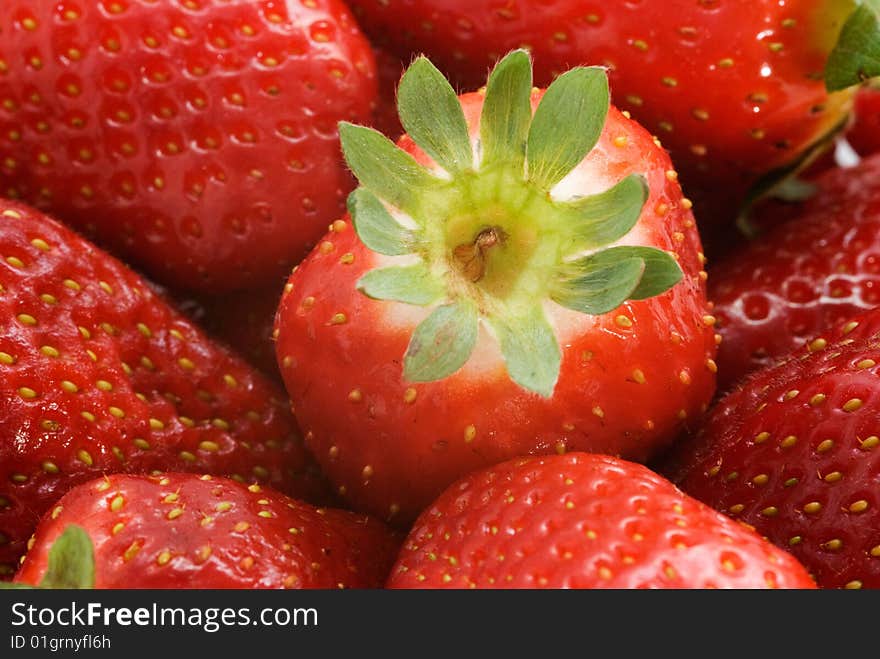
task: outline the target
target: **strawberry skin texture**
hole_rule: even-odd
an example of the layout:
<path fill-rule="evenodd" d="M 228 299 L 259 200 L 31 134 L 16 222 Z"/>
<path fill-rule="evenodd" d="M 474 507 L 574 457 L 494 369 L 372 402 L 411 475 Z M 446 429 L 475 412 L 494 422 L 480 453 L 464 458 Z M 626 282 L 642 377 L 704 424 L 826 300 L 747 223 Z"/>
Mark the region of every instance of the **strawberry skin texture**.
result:
<path fill-rule="evenodd" d="M 423 51 L 467 90 L 482 85 L 486 70 L 507 50 L 527 45 L 535 57 L 537 84 L 543 85 L 571 66 L 583 63 L 609 65 L 614 104 L 626 110 L 662 140 L 671 153 L 702 224 L 720 224 L 734 217 L 748 189 L 764 174 L 789 163 L 844 120 L 850 105 L 851 91 L 829 96 L 820 77 L 844 20 L 855 5 L 849 0 L 815 0 L 728 2 L 717 0 L 647 0 L 640 2 L 485 0 L 348 0 L 367 33 L 405 57 Z"/>
<path fill-rule="evenodd" d="M 878 394 L 880 315 L 875 309 L 843 323 L 779 363 L 756 373 L 717 404 L 696 438 L 677 446 L 661 469 L 687 493 L 749 525 L 778 546 L 788 549 L 804 564 L 822 588 L 879 588 L 880 580 L 880 502 L 877 498 L 877 484 L 880 479 L 880 442 L 875 434 L 880 402 Z"/>
<path fill-rule="evenodd" d="M 40 516 L 70 487 L 105 473 L 169 470 L 219 474 L 270 484 L 298 496 L 317 494 L 317 480 L 281 391 L 238 357 L 213 342 L 155 294 L 137 275 L 63 226 L 17 202 L 1 202 L 0 207 L 0 493 L 0 563 L 8 568 L 17 561 Z"/>
<path fill-rule="evenodd" d="M 808 200 L 798 204 L 770 203 L 756 213 L 755 224 L 773 227 L 744 248 L 733 253 L 711 270 L 709 289 L 723 340 L 718 351 L 719 389 L 725 390 L 748 373 L 771 364 L 836 323 L 880 304 L 880 205 L 877 200 L 880 189 L 880 155 L 863 160 L 856 168 L 829 170 L 812 181 L 818 192 Z M 779 226 L 774 226 L 782 217 L 787 219 Z"/>
<path fill-rule="evenodd" d="M 599 144 L 572 175 L 621 178 L 636 170 L 645 175 L 651 192 L 635 230 L 644 243 L 676 253 L 685 279 L 668 292 L 648 300 L 626 302 L 613 312 L 592 318 L 573 316 L 561 308 L 554 312 L 562 353 L 561 373 L 552 398 L 542 398 L 519 387 L 509 379 L 497 348 L 484 332 L 471 361 L 455 374 L 437 382 L 412 384 L 402 378 L 402 360 L 411 333 L 427 311 L 392 302 L 372 300 L 355 289 L 359 277 L 384 261 L 361 243 L 347 218 L 337 223 L 289 279 L 276 319 L 278 360 L 293 407 L 309 447 L 342 496 L 355 507 L 398 522 L 410 521 L 447 486 L 465 473 L 522 454 L 588 449 L 643 461 L 669 442 L 706 408 L 715 387 L 715 338 L 705 296 L 699 236 L 668 157 L 641 127 L 612 108 Z M 472 136 L 475 132 L 483 97 L 476 93 L 460 98 Z M 406 135 L 398 144 L 423 164 L 431 161 Z M 533 108 L 542 95 L 533 93 Z"/>
<path fill-rule="evenodd" d="M 855 104 L 855 122 L 847 134 L 847 138 L 855 150 L 862 155 L 866 156 L 880 151 L 880 89 L 869 86 L 860 90 L 856 97 Z"/>
<path fill-rule="evenodd" d="M 470 475 L 452 486 L 420 516 L 406 540 L 386 586 L 390 588 L 484 588 L 670 589 L 693 588 L 816 588 L 806 571 L 791 556 L 767 543 L 756 534 L 679 491 L 670 482 L 641 465 L 606 456 L 574 453 L 564 456 L 516 459 Z"/>
<path fill-rule="evenodd" d="M 400 58 L 382 49 L 374 48 L 379 92 L 377 104 L 373 114 L 372 126 L 391 139 L 396 140 L 405 132 L 401 125 L 396 106 L 396 91 L 405 67 Z"/>
<path fill-rule="evenodd" d="M 279 283 L 257 289 L 237 292 L 221 296 L 201 296 L 197 298 L 183 298 L 182 303 L 185 312 L 204 328 L 213 337 L 221 341 L 246 358 L 264 374 L 281 384 L 281 379 L 275 354 L 274 331 L 274 322 L 284 282 Z"/>
<path fill-rule="evenodd" d="M 258 485 L 247 486 L 224 478 L 186 474 L 159 474 L 147 476 L 116 475 L 81 485 L 65 495 L 39 525 L 15 582 L 36 585 L 46 573 L 49 548 L 70 523 L 85 528 L 95 547 L 96 589 L 190 589 L 381 588 L 397 553 L 398 539 L 379 521 L 343 510 L 317 508 Z"/>
<path fill-rule="evenodd" d="M 377 93 L 372 51 L 340 0 L 288 3 L 272 0 L 93 0 L 74 2 L 8 0 L 0 11 L 0 194 L 29 202 L 59 217 L 166 284 L 179 288 L 215 291 L 252 287 L 285 275 L 344 209 L 345 196 L 354 185 L 340 157 L 336 124 L 340 119 L 367 120 Z"/>

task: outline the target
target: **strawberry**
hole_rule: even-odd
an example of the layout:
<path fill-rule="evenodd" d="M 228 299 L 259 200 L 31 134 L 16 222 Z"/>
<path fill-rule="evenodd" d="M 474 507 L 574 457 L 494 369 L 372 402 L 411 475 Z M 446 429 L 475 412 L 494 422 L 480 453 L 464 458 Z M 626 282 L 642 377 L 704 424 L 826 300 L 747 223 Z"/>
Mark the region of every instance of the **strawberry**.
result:
<path fill-rule="evenodd" d="M 546 91 L 532 89 L 530 60 L 523 51 L 514 51 L 494 69 L 486 92 L 458 96 L 428 59 L 418 58 L 403 77 L 398 92 L 401 120 L 408 133 L 396 146 L 377 132 L 345 123 L 340 130 L 345 156 L 362 184 L 348 200 L 352 215 L 339 221 L 291 277 L 277 315 L 277 352 L 283 376 L 307 442 L 342 495 L 354 506 L 400 522 L 411 520 L 450 483 L 471 470 L 522 454 L 586 449 L 644 460 L 663 446 L 704 409 L 714 390 L 714 320 L 707 312 L 699 236 L 668 156 L 636 122 L 609 106 L 607 80 L 602 68 L 576 68 L 558 78 Z"/>
<path fill-rule="evenodd" d="M 689 494 L 751 526 L 774 543 L 791 551 L 809 570 L 821 588 L 880 588 L 880 502 L 877 497 L 877 484 L 880 479 L 880 451 L 876 423 L 880 409 L 880 348 L 880 310 L 872 310 L 835 328 L 777 364 L 756 373 L 718 403 L 695 438 L 676 447 L 661 468 Z"/>
<path fill-rule="evenodd" d="M 857 95 L 855 103 L 855 121 L 847 134 L 847 138 L 855 150 L 860 154 L 866 156 L 880 151 L 880 87 L 874 86 L 866 86 Z"/>
<path fill-rule="evenodd" d="M 367 120 L 377 92 L 372 50 L 341 0 L 294 2 L 265 0 L 3 0 L 0 17 L 0 194 L 24 200 L 55 214 L 171 287 L 215 291 L 253 287 L 286 275 L 344 208 L 344 198 L 353 185 L 340 158 L 336 124 L 339 119 Z"/>
<path fill-rule="evenodd" d="M 228 345 L 245 357 L 265 375 L 281 383 L 275 351 L 274 335 L 274 321 L 283 286 L 283 282 L 275 286 L 264 286 L 258 289 L 238 292 L 221 296 L 202 296 L 197 299 L 185 299 L 183 303 L 187 313 L 196 319 L 210 334 Z"/>
<path fill-rule="evenodd" d="M 0 202 L 0 563 L 8 571 L 24 550 L 24 544 L 43 512 L 72 486 L 105 473 L 124 472 L 147 473 L 157 469 L 219 474 L 269 484 L 296 495 L 307 495 L 314 484 L 302 443 L 281 391 L 234 355 L 214 343 L 154 293 L 143 280 L 114 259 L 42 214 L 16 202 Z"/>
<path fill-rule="evenodd" d="M 679 491 L 670 482 L 641 465 L 606 456 L 576 453 L 560 456 L 516 459 L 468 476 L 448 488 L 419 518 L 407 538 L 386 585 L 391 588 L 815 588 L 806 571 L 791 556 L 767 543 L 756 534 Z"/>
<path fill-rule="evenodd" d="M 805 202 L 794 204 L 773 203 L 757 213 L 756 225 L 776 224 L 781 216 L 791 218 L 758 237 L 744 249 L 735 251 L 711 270 L 710 291 L 723 341 L 718 351 L 719 387 L 724 390 L 750 371 L 769 365 L 837 322 L 880 304 L 880 203 L 880 155 L 864 160 L 857 168 L 828 170 L 812 181 L 816 193 Z"/>
<path fill-rule="evenodd" d="M 845 120 L 852 91 L 828 94 L 821 74 L 827 68 L 832 89 L 857 83 L 861 75 L 878 75 L 875 59 L 865 62 L 857 58 L 880 42 L 880 33 L 857 28 L 877 24 L 871 10 L 850 0 L 755 0 L 749 1 L 697 0 L 644 0 L 637 2 L 609 2 L 574 0 L 535 3 L 518 0 L 348 0 L 367 33 L 402 56 L 425 52 L 466 88 L 475 88 L 497 58 L 511 48 L 528 47 L 535 57 L 537 84 L 547 84 L 555 74 L 580 63 L 601 63 L 610 67 L 615 104 L 630 111 L 647 128 L 662 138 L 697 204 L 697 214 L 703 225 L 719 224 L 735 215 L 748 190 L 770 172 L 790 165 Z M 850 15 L 850 29 L 842 34 L 841 27 Z"/>
<path fill-rule="evenodd" d="M 376 64 L 379 93 L 377 104 L 373 114 L 372 126 L 377 130 L 393 140 L 398 139 L 404 132 L 397 113 L 396 98 L 396 89 L 405 67 L 402 61 L 397 57 L 386 51 L 376 48 L 374 52 Z"/>
<path fill-rule="evenodd" d="M 381 522 L 343 510 L 317 508 L 255 484 L 248 486 L 226 479 L 188 474 L 161 474 L 146 476 L 116 475 L 82 484 L 66 494 L 41 521 L 15 579 L 15 583 L 56 587 L 61 574 L 62 584 L 103 589 L 134 588 L 160 589 L 377 588 L 382 585 L 397 552 L 398 540 Z M 53 553 L 69 556 L 65 564 L 52 557 Z"/>

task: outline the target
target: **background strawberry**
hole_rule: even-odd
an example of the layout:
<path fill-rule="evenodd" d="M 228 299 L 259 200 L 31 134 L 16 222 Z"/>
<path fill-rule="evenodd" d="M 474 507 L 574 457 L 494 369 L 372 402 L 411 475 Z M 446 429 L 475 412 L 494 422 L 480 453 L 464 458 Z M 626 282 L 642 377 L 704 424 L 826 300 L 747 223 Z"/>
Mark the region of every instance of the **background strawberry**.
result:
<path fill-rule="evenodd" d="M 245 357 L 265 375 L 281 384 L 281 379 L 275 350 L 274 329 L 275 316 L 282 293 L 283 282 L 276 286 L 265 286 L 255 290 L 242 291 L 220 296 L 203 296 L 178 300 L 184 312 L 207 331 L 212 336 L 220 340 Z"/>
<path fill-rule="evenodd" d="M 373 39 L 405 57 L 424 52 L 465 89 L 476 89 L 493 63 L 511 48 L 528 47 L 535 58 L 537 84 L 545 85 L 557 74 L 577 64 L 609 65 L 614 104 L 628 111 L 669 148 L 703 226 L 723 223 L 735 216 L 750 187 L 768 172 L 790 165 L 844 120 L 852 92 L 828 95 L 821 76 L 846 18 L 856 6 L 853 0 L 810 0 L 730 2 L 715 0 L 645 0 L 637 2 L 478 0 L 348 0 L 361 24 Z M 848 84 L 856 82 L 859 77 L 848 71 Z"/>
<path fill-rule="evenodd" d="M 47 575 L 51 547 L 75 541 L 61 535 L 74 524 L 84 531 L 94 548 L 94 563 L 66 566 L 72 580 L 92 577 L 94 588 L 207 589 L 304 588 L 380 588 L 396 555 L 398 539 L 378 521 L 341 510 L 315 508 L 258 485 L 246 486 L 226 479 L 188 474 L 162 474 L 147 476 L 117 475 L 83 484 L 65 495 L 39 525 L 15 582 L 37 586 Z"/>
<path fill-rule="evenodd" d="M 277 352 L 287 388 L 308 444 L 343 496 L 355 506 L 401 522 L 411 519 L 450 483 L 471 470 L 521 454 L 590 449 L 644 460 L 700 415 L 714 391 L 714 320 L 707 312 L 699 237 L 668 157 L 639 125 L 609 106 L 603 70 L 575 68 L 545 92 L 532 90 L 527 55 L 512 53 L 493 74 L 487 93 L 458 97 L 426 59 L 417 60 L 404 76 L 398 95 L 404 125 L 411 132 L 396 147 L 375 132 L 347 124 L 341 132 L 349 161 L 365 185 L 350 197 L 355 219 L 341 219 L 291 277 L 279 310 Z M 481 138 L 480 164 L 472 162 L 472 146 Z M 530 180 L 524 180 L 524 162 L 528 148 Z M 451 175 L 442 183 L 439 160 Z M 454 148 L 462 161 L 449 160 Z"/>
<path fill-rule="evenodd" d="M 880 480 L 880 450 L 876 423 L 880 409 L 880 348 L 880 312 L 872 310 L 811 341 L 809 345 L 776 365 L 754 374 L 740 387 L 722 399 L 708 417 L 697 438 L 676 446 L 663 470 L 689 494 L 751 526 L 778 546 L 789 549 L 807 568 L 822 588 L 880 588 L 880 504 L 877 485 Z"/>
<path fill-rule="evenodd" d="M 880 89 L 876 86 L 866 86 L 858 93 L 855 103 L 855 122 L 846 135 L 852 147 L 860 154 L 866 156 L 880 151 Z"/>
<path fill-rule="evenodd" d="M 91 0 L 67 3 L 54 0 L 5 0 L 0 9 L 0 195 L 26 200 L 59 216 L 172 287 L 214 291 L 245 288 L 286 275 L 342 210 L 352 183 L 340 160 L 336 122 L 343 118 L 366 121 L 377 96 L 372 50 L 341 0 L 287 3 L 276 0 Z"/>
<path fill-rule="evenodd" d="M 814 588 L 812 580 L 797 562 L 750 531 L 685 495 L 664 479 L 642 466 L 606 456 L 573 453 L 565 456 L 518 459 L 471 475 L 454 484 L 422 514 L 408 536 L 387 584 L 392 588 Z"/>
<path fill-rule="evenodd" d="M 803 203 L 772 202 L 757 210 L 753 222 L 757 227 L 769 227 L 744 248 L 736 250 L 711 269 L 710 294 L 723 340 L 718 351 L 719 388 L 724 391 L 747 373 L 773 363 L 837 322 L 880 304 L 880 166 L 880 155 L 866 159 L 853 169 L 832 168 L 809 182 L 815 193 Z"/>
<path fill-rule="evenodd" d="M 282 392 L 239 358 L 214 343 L 155 294 L 144 281 L 115 260 L 55 222 L 19 203 L 0 201 L 0 559 L 7 572 L 18 558 L 40 515 L 73 485 L 106 473 L 172 470 L 229 475 L 244 481 L 268 483 L 297 495 L 310 495 L 317 484 Z"/>
<path fill-rule="evenodd" d="M 397 113 L 396 94 L 397 87 L 405 68 L 404 64 L 399 57 L 379 48 L 374 48 L 379 89 L 379 94 L 376 108 L 373 115 L 372 126 L 392 140 L 397 140 L 404 132 Z"/>

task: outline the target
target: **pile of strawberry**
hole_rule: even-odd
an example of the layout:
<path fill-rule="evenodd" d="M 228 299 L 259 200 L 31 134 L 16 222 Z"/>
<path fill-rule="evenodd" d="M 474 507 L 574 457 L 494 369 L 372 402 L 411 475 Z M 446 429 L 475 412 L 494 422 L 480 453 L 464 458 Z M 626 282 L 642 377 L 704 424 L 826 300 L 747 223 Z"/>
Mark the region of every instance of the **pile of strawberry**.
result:
<path fill-rule="evenodd" d="M 444 0 L 6 0 L 0 11 L 0 588 L 880 588 L 880 95 L 869 79 L 880 75 L 880 21 L 875 0 L 644 0 L 638 3 Z"/>

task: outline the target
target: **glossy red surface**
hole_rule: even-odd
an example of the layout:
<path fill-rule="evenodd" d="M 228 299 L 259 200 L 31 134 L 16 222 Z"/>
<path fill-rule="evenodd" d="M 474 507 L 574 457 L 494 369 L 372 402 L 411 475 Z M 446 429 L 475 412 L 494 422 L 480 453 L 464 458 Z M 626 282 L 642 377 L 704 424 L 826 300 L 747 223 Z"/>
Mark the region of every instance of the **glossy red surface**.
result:
<path fill-rule="evenodd" d="M 0 15 L 0 195 L 25 200 L 55 214 L 174 289 L 228 290 L 252 287 L 286 275 L 341 212 L 352 181 L 342 163 L 336 129 L 337 120 L 368 121 L 377 93 L 372 51 L 341 0 L 317 0 L 307 3 L 272 0 L 190 0 L 186 2 L 142 0 L 5 0 Z"/>
<path fill-rule="evenodd" d="M 880 540 L 876 534 L 880 524 L 876 484 L 880 475 L 880 441 L 877 436 L 877 420 L 880 408 L 877 383 L 880 372 L 880 312 L 873 310 L 822 334 L 819 341 L 797 352 L 774 367 L 758 372 L 715 406 L 696 439 L 677 446 L 663 471 L 690 495 L 751 526 L 775 544 L 795 554 L 823 588 L 880 588 Z"/>
<path fill-rule="evenodd" d="M 549 400 L 528 392 L 510 381 L 495 343 L 489 339 L 464 368 L 442 381 L 412 384 L 402 378 L 402 360 L 414 327 L 427 312 L 404 304 L 372 300 L 355 289 L 358 278 L 381 262 L 358 239 L 348 219 L 338 222 L 292 276 L 279 310 L 277 354 L 294 410 L 310 448 L 343 497 L 355 507 L 398 522 L 410 521 L 445 487 L 468 471 L 519 455 L 574 450 L 606 452 L 644 461 L 697 419 L 714 392 L 714 332 L 706 304 L 699 238 L 667 156 L 641 127 L 612 109 L 598 146 L 579 167 L 621 179 L 634 171 L 645 174 L 651 190 L 637 228 L 643 242 L 676 253 L 686 276 L 670 291 L 647 301 L 627 302 L 615 311 L 596 318 L 581 317 L 557 332 L 562 351 L 561 373 L 553 396 Z M 483 97 L 473 93 L 462 98 L 472 132 L 476 128 Z M 428 160 L 407 137 L 400 144 L 424 162 Z"/>
<path fill-rule="evenodd" d="M 880 304 L 880 154 L 851 169 L 832 169 L 813 179 L 817 194 L 805 202 L 796 204 L 769 202 L 756 211 L 755 224 L 768 230 L 710 269 L 709 289 L 723 340 L 718 351 L 719 389 L 726 390 L 748 373 L 770 364 L 806 343 L 835 323 Z"/>
<path fill-rule="evenodd" d="M 302 497 L 315 494 L 314 484 L 323 482 L 309 471 L 310 462 L 282 391 L 235 355 L 207 338 L 204 333 L 153 293 L 141 278 L 64 227 L 20 204 L 0 201 L 0 485 L 0 575 L 13 569 L 40 516 L 72 486 L 107 473 L 169 470 L 221 474 L 266 483 Z"/>
<path fill-rule="evenodd" d="M 348 0 L 369 35 L 405 57 L 424 52 L 468 90 L 483 84 L 487 70 L 510 49 L 527 46 L 535 56 L 537 84 L 546 85 L 555 75 L 581 63 L 609 65 L 614 104 L 628 111 L 669 148 L 702 226 L 728 222 L 735 216 L 747 190 L 761 175 L 790 162 L 844 118 L 851 92 L 828 97 L 820 75 L 844 20 L 854 7 L 852 0 L 617 0 Z"/>
<path fill-rule="evenodd" d="M 669 482 L 644 467 L 605 456 L 573 453 L 565 456 L 522 459 L 502 464 L 468 476 L 451 487 L 419 517 L 407 538 L 387 584 L 393 588 L 815 588 L 806 571 L 792 557 L 761 539 L 758 535 L 682 493 Z"/>
<path fill-rule="evenodd" d="M 112 476 L 82 485 L 64 496 L 35 532 L 34 543 L 15 578 L 18 583 L 38 584 L 46 571 L 48 551 L 69 523 L 84 527 L 95 547 L 96 589 L 155 589 L 378 588 L 383 582 L 396 553 L 398 539 L 380 522 L 347 511 L 317 508 L 255 485 L 248 486 L 225 479 L 185 474 L 166 474 L 146 476 Z"/>

